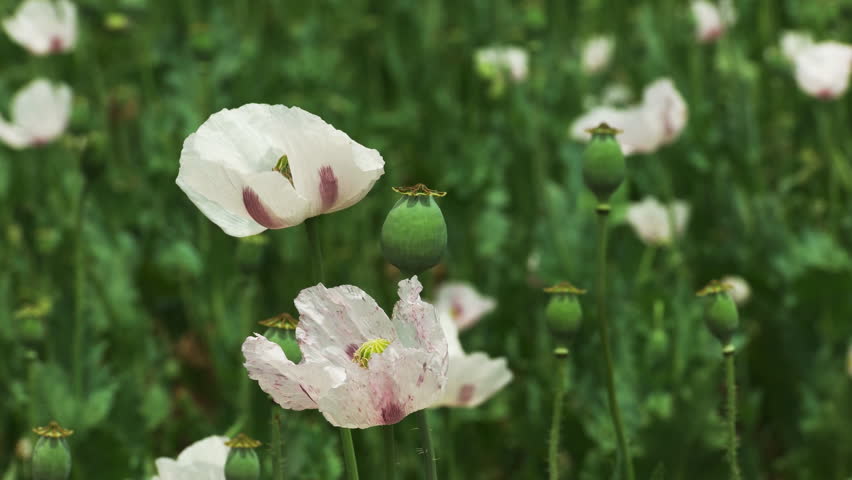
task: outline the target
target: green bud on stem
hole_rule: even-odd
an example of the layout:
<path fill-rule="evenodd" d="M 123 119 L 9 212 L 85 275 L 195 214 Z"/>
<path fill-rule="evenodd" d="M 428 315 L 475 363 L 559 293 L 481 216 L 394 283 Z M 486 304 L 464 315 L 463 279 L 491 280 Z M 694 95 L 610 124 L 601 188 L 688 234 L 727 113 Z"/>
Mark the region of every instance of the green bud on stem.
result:
<path fill-rule="evenodd" d="M 393 189 L 404 196 L 394 206 L 388 214 L 383 225 L 381 233 L 381 245 L 385 259 L 406 274 L 418 274 L 438 264 L 445 252 L 447 244 L 447 227 L 441 210 L 433 197 L 443 197 L 447 193 L 431 190 L 421 183 L 411 187 L 398 187 Z"/>
<path fill-rule="evenodd" d="M 579 299 L 579 295 L 583 295 L 586 291 L 575 287 L 566 281 L 543 290 L 552 295 L 545 309 L 545 315 L 548 327 L 553 335 L 563 341 L 570 341 L 579 329 L 582 321 L 582 309 Z"/>
<path fill-rule="evenodd" d="M 53 421 L 44 427 L 37 427 L 32 430 L 40 436 L 34 448 L 32 458 L 32 480 L 66 480 L 70 477 L 71 465 L 71 454 L 65 438 L 73 434 L 73 431 L 62 428 L 57 422 Z"/>
<path fill-rule="evenodd" d="M 264 333 L 264 337 L 280 346 L 288 359 L 294 363 L 300 363 L 302 358 L 302 354 L 295 336 L 295 329 L 299 320 L 286 313 L 281 314 L 259 322 L 260 325 L 268 327 Z"/>
<path fill-rule="evenodd" d="M 602 122 L 598 127 L 586 130 L 593 135 L 583 154 L 583 176 L 585 184 L 597 197 L 599 202 L 603 204 L 607 203 L 610 197 L 619 187 L 626 176 L 626 163 L 620 146 L 615 137 L 620 131 Z"/>
<path fill-rule="evenodd" d="M 734 332 L 736 331 L 739 325 L 739 317 L 737 308 L 734 301 L 728 292 L 731 288 L 731 286 L 721 282 L 713 280 L 704 288 L 697 293 L 697 295 L 705 298 L 704 313 L 705 323 L 710 331 L 721 343 L 725 347 L 729 345 Z"/>
<path fill-rule="evenodd" d="M 260 463 L 257 455 L 254 449 L 262 444 L 258 441 L 254 440 L 241 433 L 226 443 L 230 449 L 225 466 L 225 476 L 226 480 L 256 480 L 260 478 Z"/>

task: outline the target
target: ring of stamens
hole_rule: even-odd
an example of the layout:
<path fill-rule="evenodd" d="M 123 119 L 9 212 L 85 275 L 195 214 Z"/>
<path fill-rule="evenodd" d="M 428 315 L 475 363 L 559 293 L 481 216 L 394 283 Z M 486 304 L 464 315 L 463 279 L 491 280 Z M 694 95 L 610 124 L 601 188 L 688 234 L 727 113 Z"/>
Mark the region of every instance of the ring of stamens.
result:
<path fill-rule="evenodd" d="M 367 369 L 369 361 L 372 355 L 382 353 L 388 346 L 391 342 L 388 340 L 381 338 L 370 340 L 361 345 L 354 353 L 352 357 L 352 360 L 363 368 Z"/>
<path fill-rule="evenodd" d="M 616 135 L 622 133 L 623 131 L 609 125 L 605 122 L 603 122 L 595 127 L 584 130 L 589 134 L 596 135 Z"/>
<path fill-rule="evenodd" d="M 697 292 L 696 293 L 697 296 L 706 296 L 714 294 L 720 294 L 732 290 L 733 286 L 728 283 L 722 282 L 718 280 L 711 280 L 709 284 Z"/>
<path fill-rule="evenodd" d="M 42 426 L 33 428 L 32 431 L 38 435 L 42 437 L 53 438 L 64 438 L 69 436 L 73 434 L 73 430 L 66 429 L 60 426 L 58 422 L 52 421 L 46 426 Z"/>
<path fill-rule="evenodd" d="M 420 182 L 418 184 L 411 186 L 392 187 L 393 191 L 400 194 L 408 196 L 425 196 L 442 197 L 446 196 L 447 192 L 444 192 L 430 189 Z"/>
<path fill-rule="evenodd" d="M 287 330 L 295 330 L 299 320 L 287 313 L 283 313 L 259 322 L 258 323 L 263 326 Z"/>

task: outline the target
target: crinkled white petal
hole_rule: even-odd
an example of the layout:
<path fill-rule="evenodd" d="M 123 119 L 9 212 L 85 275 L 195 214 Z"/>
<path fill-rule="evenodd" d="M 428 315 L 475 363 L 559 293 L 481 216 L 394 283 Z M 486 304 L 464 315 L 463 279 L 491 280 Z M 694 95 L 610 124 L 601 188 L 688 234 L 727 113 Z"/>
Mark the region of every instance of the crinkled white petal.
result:
<path fill-rule="evenodd" d="M 849 83 L 850 70 L 852 70 L 852 46 L 836 42 L 823 42 L 805 49 L 795 56 L 795 75 L 797 83 L 803 91 L 812 96 L 825 99 L 831 99 L 839 97 L 847 90 Z"/>
<path fill-rule="evenodd" d="M 442 312 L 438 314 L 440 324 L 444 333 L 448 346 L 448 357 L 462 355 L 464 351 L 459 338 L 459 329 L 452 317 L 448 312 Z"/>
<path fill-rule="evenodd" d="M 70 116 L 72 96 L 70 88 L 63 84 L 52 84 L 47 80 L 40 78 L 32 81 L 17 92 L 11 102 L 11 119 L 8 123 L 0 117 L 0 138 L 11 147 L 17 149 L 49 143 L 59 137 L 66 129 Z"/>
<path fill-rule="evenodd" d="M 269 395 L 284 409 L 300 410 L 317 408 L 317 400 L 330 389 L 340 384 L 345 378 L 345 371 L 322 360 L 295 364 L 287 358 L 279 345 L 258 334 L 253 337 L 248 337 L 243 344 L 242 349 L 246 361 L 245 366 L 251 379 L 258 381 L 261 389 Z"/>
<path fill-rule="evenodd" d="M 372 356 L 366 369 L 354 364 L 348 369 L 346 381 L 329 392 L 319 400 L 319 408 L 327 420 L 335 426 L 347 428 L 367 428 L 379 425 L 388 425 L 397 423 L 411 413 L 431 406 L 440 398 L 447 379 L 447 366 L 446 357 L 439 363 L 434 353 L 408 348 L 393 343 L 383 352 Z"/>
<path fill-rule="evenodd" d="M 608 36 L 595 36 L 586 41 L 583 48 L 582 55 L 582 68 L 587 73 L 596 73 L 601 71 L 609 65 L 615 44 L 613 38 Z"/>
<path fill-rule="evenodd" d="M 650 117 L 650 122 L 662 131 L 662 137 L 655 146 L 643 151 L 653 151 L 660 145 L 670 143 L 677 139 L 686 125 L 688 114 L 687 104 L 670 79 L 666 78 L 661 78 L 648 85 L 643 92 L 642 110 Z"/>
<path fill-rule="evenodd" d="M 440 316 L 449 315 L 461 331 L 471 327 L 485 315 L 496 308 L 496 302 L 493 298 L 484 296 L 469 284 L 460 282 L 449 282 L 441 285 L 436 296 L 435 307 Z"/>
<path fill-rule="evenodd" d="M 652 197 L 646 197 L 643 201 L 629 205 L 626 218 L 628 222 L 634 229 L 642 241 L 647 244 L 656 246 L 668 244 L 672 239 L 672 230 L 670 226 L 670 218 L 668 208 Z M 679 214 L 683 219 L 684 226 L 688 210 L 684 211 L 685 205 L 675 205 L 673 212 L 677 223 Z"/>
<path fill-rule="evenodd" d="M 508 368 L 505 358 L 492 359 L 482 352 L 478 352 L 468 355 L 450 356 L 447 385 L 443 397 L 435 406 L 477 407 L 496 393 L 509 383 L 513 377 L 512 373 Z"/>
<path fill-rule="evenodd" d="M 306 362 L 328 361 L 339 366 L 355 365 L 352 356 L 359 347 L 369 340 L 384 339 L 392 342 L 397 340 L 397 335 L 390 320 L 374 299 L 362 290 L 354 286 L 346 285 L 330 288 L 319 285 L 302 290 L 296 299 L 295 304 L 300 314 L 300 320 L 295 333 Z"/>
<path fill-rule="evenodd" d="M 413 276 L 409 279 L 405 279 L 399 282 L 398 287 L 399 301 L 395 304 L 392 318 L 394 327 L 402 345 L 409 347 L 423 349 L 429 352 L 434 352 L 440 358 L 446 359 L 447 351 L 447 341 L 440 324 L 434 307 L 420 298 L 420 293 L 423 288 L 417 277 Z"/>
<path fill-rule="evenodd" d="M 592 137 L 586 130 L 593 128 L 602 123 L 606 123 L 622 131 L 617 137 L 623 153 L 627 155 L 642 153 L 653 152 L 662 144 L 665 132 L 664 126 L 655 115 L 639 107 L 633 107 L 625 109 L 617 109 L 610 107 L 598 107 L 585 114 L 574 121 L 571 127 L 571 137 L 580 141 L 587 141 Z"/>
<path fill-rule="evenodd" d="M 4 19 L 3 26 L 9 36 L 32 53 L 38 55 L 70 50 L 76 44 L 77 22 L 76 6 L 68 0 L 60 0 L 54 3 L 48 0 L 26 0 L 18 9 L 12 17 Z"/>
<path fill-rule="evenodd" d="M 194 443 L 181 452 L 176 460 L 168 458 L 160 458 L 156 460 L 158 475 L 154 480 L 225 480 L 224 467 L 229 450 L 225 443 L 228 438 L 219 436 L 211 436 Z"/>
<path fill-rule="evenodd" d="M 21 128 L 13 124 L 6 122 L 0 115 L 0 140 L 12 148 L 17 149 L 22 149 L 30 145 L 30 139 L 28 134 Z"/>

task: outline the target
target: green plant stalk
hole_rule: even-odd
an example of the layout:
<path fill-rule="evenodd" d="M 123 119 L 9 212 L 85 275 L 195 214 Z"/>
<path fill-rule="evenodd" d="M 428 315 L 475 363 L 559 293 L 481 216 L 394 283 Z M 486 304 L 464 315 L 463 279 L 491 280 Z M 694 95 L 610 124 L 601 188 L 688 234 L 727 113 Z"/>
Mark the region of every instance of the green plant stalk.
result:
<path fill-rule="evenodd" d="M 83 346 L 85 334 L 85 325 L 84 312 L 86 273 L 84 245 L 84 209 L 86 193 L 86 180 L 78 159 L 78 167 L 81 177 L 81 185 L 77 200 L 76 210 L 74 256 L 74 303 L 73 318 L 74 324 L 72 336 L 73 372 L 73 385 L 76 398 L 81 401 L 83 397 L 83 374 L 85 362 Z"/>
<path fill-rule="evenodd" d="M 282 480 L 285 478 L 284 467 L 284 462 L 282 444 L 283 429 L 280 412 L 276 411 L 273 414 L 271 429 L 272 429 L 272 444 L 270 448 L 272 455 L 272 465 L 273 471 L 272 476 L 273 480 Z"/>
<path fill-rule="evenodd" d="M 741 474 L 737 456 L 736 418 L 737 412 L 735 361 L 734 358 L 735 350 L 733 346 L 729 344 L 724 350 L 726 369 L 727 384 L 726 388 L 727 392 L 727 408 L 728 440 L 727 444 L 728 454 L 728 459 L 730 466 L 730 476 L 731 480 L 741 480 Z"/>
<path fill-rule="evenodd" d="M 317 217 L 307 218 L 305 222 L 306 231 L 308 236 L 308 245 L 313 265 L 314 280 L 320 282 L 324 281 L 325 275 L 322 250 L 318 223 L 319 221 Z M 344 428 L 340 428 L 341 446 L 343 450 L 344 463 L 346 472 L 346 478 L 349 480 L 358 480 L 358 470 L 351 430 Z"/>
<path fill-rule="evenodd" d="M 394 425 L 386 425 L 382 427 L 384 437 L 385 477 L 386 480 L 396 480 L 396 449 L 394 431 Z"/>
<path fill-rule="evenodd" d="M 608 401 L 610 412 L 617 438 L 617 444 L 620 456 L 623 459 L 628 480 L 635 480 L 635 476 L 632 461 L 629 452 L 617 400 L 615 384 L 613 363 L 609 335 L 609 328 L 606 309 L 606 288 L 607 222 L 610 209 L 609 205 L 598 205 L 596 210 L 598 221 L 598 245 L 597 268 L 598 272 L 597 285 L 597 302 L 599 322 L 599 329 L 602 343 L 606 369 Z"/>
<path fill-rule="evenodd" d="M 423 409 L 415 413 L 418 423 L 418 428 L 420 432 L 422 452 L 424 459 L 424 466 L 425 478 L 428 480 L 437 480 L 437 474 L 436 459 L 433 446 L 430 429 L 428 423 L 427 410 Z"/>
<path fill-rule="evenodd" d="M 558 461 L 560 432 L 564 393 L 565 389 L 565 377 L 567 373 L 567 358 L 557 358 L 559 363 L 556 370 L 556 377 L 551 427 L 550 432 L 549 453 L 548 457 L 549 475 L 549 480 L 558 480 L 559 476 Z"/>

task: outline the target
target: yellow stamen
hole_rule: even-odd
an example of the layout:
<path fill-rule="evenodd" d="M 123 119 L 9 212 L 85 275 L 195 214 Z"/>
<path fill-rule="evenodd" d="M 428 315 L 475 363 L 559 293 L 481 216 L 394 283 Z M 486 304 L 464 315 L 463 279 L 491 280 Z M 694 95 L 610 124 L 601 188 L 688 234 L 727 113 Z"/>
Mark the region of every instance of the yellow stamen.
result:
<path fill-rule="evenodd" d="M 289 162 L 288 158 L 286 154 L 283 154 L 279 159 L 276 166 L 272 169 L 280 173 L 292 182 L 292 174 L 290 169 Z"/>
<path fill-rule="evenodd" d="M 352 359 L 356 363 L 357 363 L 363 368 L 368 368 L 368 362 L 373 354 L 379 354 L 383 352 L 391 342 L 389 340 L 378 338 L 379 339 L 370 340 L 361 345 L 355 352 Z"/>
<path fill-rule="evenodd" d="M 241 449 L 253 449 L 259 447 L 261 444 L 261 442 L 253 439 L 242 433 L 241 433 L 236 436 L 230 440 L 225 442 L 225 445 L 232 448 Z"/>
<path fill-rule="evenodd" d="M 51 421 L 47 426 L 37 427 L 33 428 L 33 432 L 43 437 L 54 438 L 62 438 L 67 437 L 73 434 L 73 430 L 65 429 L 60 426 L 57 421 Z"/>

